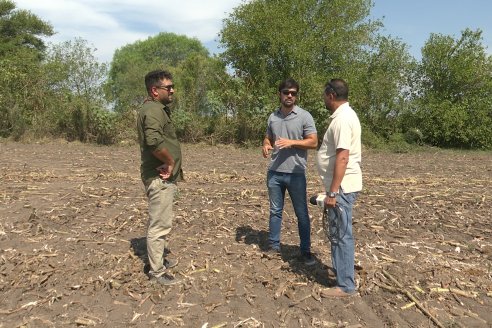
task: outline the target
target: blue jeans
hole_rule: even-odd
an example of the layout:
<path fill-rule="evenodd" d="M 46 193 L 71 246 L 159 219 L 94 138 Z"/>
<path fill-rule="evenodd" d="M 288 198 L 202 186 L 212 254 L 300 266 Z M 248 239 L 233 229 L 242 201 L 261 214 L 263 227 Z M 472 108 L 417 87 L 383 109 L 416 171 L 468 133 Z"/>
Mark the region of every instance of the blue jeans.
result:
<path fill-rule="evenodd" d="M 288 190 L 295 213 L 297 217 L 300 240 L 300 249 L 302 253 L 310 253 L 310 221 L 308 211 L 306 189 L 306 177 L 304 173 L 282 173 L 269 170 L 267 176 L 267 184 L 270 202 L 269 233 L 269 239 L 270 247 L 280 249 L 280 236 L 282 219 L 282 215 L 284 204 L 285 191 Z"/>
<path fill-rule="evenodd" d="M 342 189 L 337 198 L 337 203 L 335 208 L 328 208 L 328 222 L 329 226 L 324 229 L 328 228 L 329 238 L 331 242 L 331 255 L 333 268 L 336 274 L 336 278 L 337 286 L 347 293 L 355 292 L 354 265 L 355 250 L 354 239 L 352 232 L 352 209 L 358 195 L 358 192 L 348 193 L 344 193 Z"/>

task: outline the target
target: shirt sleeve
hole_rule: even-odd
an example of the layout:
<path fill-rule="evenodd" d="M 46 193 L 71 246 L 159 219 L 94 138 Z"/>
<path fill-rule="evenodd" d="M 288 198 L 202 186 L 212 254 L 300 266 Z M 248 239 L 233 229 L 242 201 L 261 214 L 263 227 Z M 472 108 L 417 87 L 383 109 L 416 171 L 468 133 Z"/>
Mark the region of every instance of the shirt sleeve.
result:
<path fill-rule="evenodd" d="M 352 136 L 352 130 L 350 124 L 347 120 L 339 120 L 336 125 L 334 131 L 334 136 L 333 134 L 335 147 L 337 149 L 350 149 Z"/>
<path fill-rule="evenodd" d="M 144 128 L 143 130 L 145 138 L 146 145 L 153 151 L 159 150 L 164 147 L 165 136 L 163 134 L 164 128 L 168 122 L 167 123 L 166 117 L 163 113 L 162 109 L 157 108 L 153 108 L 147 112 L 144 118 Z"/>
<path fill-rule="evenodd" d="M 266 135 L 267 137 L 272 138 L 273 138 L 273 132 L 271 128 L 271 125 L 272 115 L 270 115 L 267 122 Z"/>
<path fill-rule="evenodd" d="M 304 137 L 305 137 L 312 134 L 317 134 L 317 132 L 314 120 L 311 114 L 307 113 L 304 126 L 303 133 Z"/>

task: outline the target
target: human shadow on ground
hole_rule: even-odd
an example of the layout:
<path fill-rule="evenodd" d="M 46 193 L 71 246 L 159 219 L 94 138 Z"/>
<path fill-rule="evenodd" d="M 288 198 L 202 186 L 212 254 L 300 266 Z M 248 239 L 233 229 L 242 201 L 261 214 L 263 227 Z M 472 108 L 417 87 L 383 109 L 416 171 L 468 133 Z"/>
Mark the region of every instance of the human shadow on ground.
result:
<path fill-rule="evenodd" d="M 130 246 L 133 251 L 134 255 L 138 257 L 142 262 L 143 266 L 143 271 L 147 276 L 150 270 L 150 266 L 147 249 L 147 241 L 146 237 L 139 237 L 137 238 L 132 238 L 130 241 Z M 171 252 L 168 248 L 164 248 L 164 258 L 170 254 L 171 254 Z"/>
<path fill-rule="evenodd" d="M 150 268 L 147 250 L 147 244 L 146 237 L 140 237 L 136 238 L 132 238 L 130 241 L 130 246 L 133 251 L 134 255 L 138 257 L 142 262 L 143 266 L 143 272 L 147 275 L 150 269 Z"/>
<path fill-rule="evenodd" d="M 313 266 L 308 266 L 304 264 L 300 257 L 300 249 L 298 245 L 281 244 L 281 260 L 289 264 L 290 270 L 295 273 L 305 275 L 309 280 L 314 281 L 324 286 L 329 287 L 335 286 L 336 284 L 331 268 L 326 265 L 313 253 L 316 262 Z M 241 226 L 236 229 L 236 242 L 251 245 L 258 245 L 260 251 L 265 252 L 269 249 L 268 240 L 268 231 L 262 230 L 257 230 L 248 225 L 246 226 Z M 275 261 L 270 255 L 265 254 L 265 257 Z"/>

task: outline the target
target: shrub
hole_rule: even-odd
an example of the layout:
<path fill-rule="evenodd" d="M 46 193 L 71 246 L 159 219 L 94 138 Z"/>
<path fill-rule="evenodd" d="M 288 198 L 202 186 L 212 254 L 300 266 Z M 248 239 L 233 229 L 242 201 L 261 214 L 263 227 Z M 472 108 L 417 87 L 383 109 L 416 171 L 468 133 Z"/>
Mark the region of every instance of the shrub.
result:
<path fill-rule="evenodd" d="M 422 132 L 417 128 L 413 128 L 404 133 L 404 139 L 407 143 L 412 144 L 423 145 L 424 136 Z"/>
<path fill-rule="evenodd" d="M 95 142 L 99 144 L 104 144 L 106 145 L 115 143 L 117 138 L 116 127 L 116 117 L 115 113 L 104 109 L 98 108 L 92 108 L 89 113 L 88 122 L 88 131 L 90 134 L 91 138 L 95 139 Z"/>
<path fill-rule="evenodd" d="M 363 125 L 362 126 L 362 134 L 361 138 L 364 145 L 370 148 L 377 149 L 382 149 L 384 148 L 386 143 L 384 138 L 381 137 L 371 131 L 367 126 Z"/>
<path fill-rule="evenodd" d="M 404 134 L 399 133 L 395 133 L 390 136 L 388 142 L 388 147 L 392 152 L 399 153 L 405 153 L 409 152 L 412 148 L 405 140 L 405 138 Z"/>

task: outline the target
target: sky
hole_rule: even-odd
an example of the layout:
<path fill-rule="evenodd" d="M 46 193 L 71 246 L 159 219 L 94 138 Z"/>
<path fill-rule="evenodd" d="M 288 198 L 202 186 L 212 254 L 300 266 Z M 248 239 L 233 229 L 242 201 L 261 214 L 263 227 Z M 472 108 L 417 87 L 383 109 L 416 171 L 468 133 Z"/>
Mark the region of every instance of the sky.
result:
<path fill-rule="evenodd" d="M 374 0 L 375 4 L 370 17 L 382 19 L 384 25 L 383 34 L 395 36 L 410 46 L 410 54 L 417 59 L 421 60 L 421 49 L 429 38 L 431 33 L 449 35 L 456 39 L 461 36 L 461 32 L 467 28 L 474 30 L 482 29 L 482 44 L 487 47 L 487 52 L 492 55 L 492 1 L 488 0 L 406 0 Z"/>
<path fill-rule="evenodd" d="M 196 38 L 212 53 L 218 53 L 218 34 L 222 26 L 222 21 L 244 0 L 186 0 L 174 1 L 170 0 L 146 2 L 134 0 L 14 0 L 18 9 L 27 9 L 53 26 L 56 34 L 47 40 L 55 44 L 79 37 L 86 40 L 91 47 L 96 49 L 95 56 L 100 62 L 110 62 L 115 50 L 138 40 L 144 40 L 161 32 L 170 32 Z M 488 53 L 492 55 L 492 20 L 490 16 L 492 9 L 492 0 L 374 0 L 375 5 L 369 17 L 382 20 L 384 25 L 383 34 L 395 37 L 409 45 L 410 54 L 417 59 L 421 58 L 420 50 L 432 32 L 451 36 L 456 39 L 461 36 L 461 31 L 467 28 L 483 30 L 483 43 L 488 49 Z"/>

